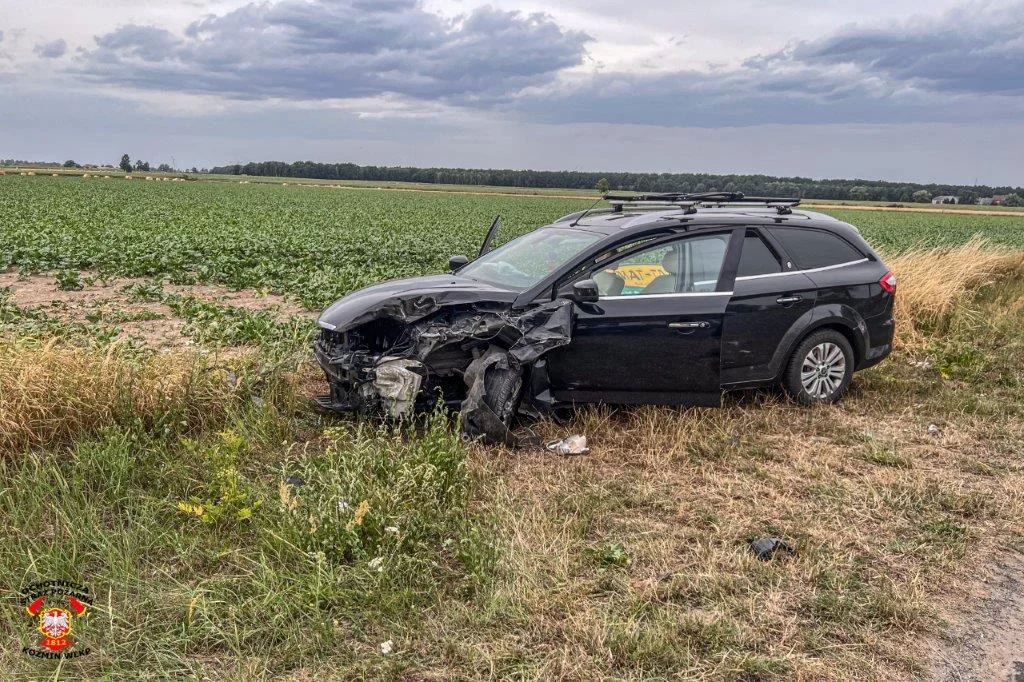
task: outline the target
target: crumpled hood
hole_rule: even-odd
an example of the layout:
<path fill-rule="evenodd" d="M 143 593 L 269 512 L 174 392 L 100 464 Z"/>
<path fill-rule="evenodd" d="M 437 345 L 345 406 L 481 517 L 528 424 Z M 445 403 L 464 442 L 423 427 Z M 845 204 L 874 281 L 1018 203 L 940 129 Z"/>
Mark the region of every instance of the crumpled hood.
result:
<path fill-rule="evenodd" d="M 499 287 L 456 275 L 430 275 L 386 282 L 357 290 L 338 300 L 324 311 L 318 319 L 318 325 L 323 328 L 341 332 L 355 328 L 373 320 L 388 317 L 407 323 L 412 323 L 446 306 L 485 302 L 512 303 L 520 292 Z"/>

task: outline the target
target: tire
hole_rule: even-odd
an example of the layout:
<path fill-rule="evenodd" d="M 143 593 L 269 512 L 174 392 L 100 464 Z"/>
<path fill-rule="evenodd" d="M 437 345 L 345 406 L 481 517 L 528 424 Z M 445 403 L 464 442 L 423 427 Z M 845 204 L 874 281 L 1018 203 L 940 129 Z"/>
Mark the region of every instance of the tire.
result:
<path fill-rule="evenodd" d="M 512 427 L 521 394 L 522 386 L 522 373 L 519 369 L 491 367 L 487 371 L 484 378 L 487 393 L 484 401 L 502 423 L 508 428 Z"/>
<path fill-rule="evenodd" d="M 519 367 L 513 366 L 506 351 L 493 346 L 488 351 L 471 362 L 464 375 L 467 387 L 467 395 L 461 406 L 462 426 L 464 433 L 471 438 L 482 438 L 486 444 L 512 443 L 512 431 L 521 397 L 523 384 L 523 370 Z"/>
<path fill-rule="evenodd" d="M 788 394 L 799 403 L 807 405 L 836 403 L 845 395 L 851 385 L 854 368 L 854 355 L 851 345 L 844 335 L 832 329 L 824 329 L 812 333 L 799 343 L 792 354 L 783 377 L 783 386 Z"/>

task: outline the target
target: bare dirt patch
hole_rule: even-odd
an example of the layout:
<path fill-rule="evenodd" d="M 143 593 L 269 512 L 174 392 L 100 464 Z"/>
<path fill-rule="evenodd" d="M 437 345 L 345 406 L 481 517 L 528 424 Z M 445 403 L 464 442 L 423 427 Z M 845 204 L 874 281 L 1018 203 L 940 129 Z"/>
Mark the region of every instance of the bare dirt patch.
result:
<path fill-rule="evenodd" d="M 976 583 L 967 589 L 976 607 L 970 610 L 955 611 L 947 614 L 952 626 L 942 639 L 936 643 L 930 678 L 936 682 L 983 682 L 989 680 L 1005 680 L 1011 682 L 1024 679 L 1024 557 L 1018 554 L 1007 554 L 980 572 Z"/>
<path fill-rule="evenodd" d="M 896 212 L 934 213 L 963 215 L 1019 217 L 1024 216 L 1024 212 L 1018 211 L 952 208 L 938 208 L 907 206 L 879 206 L 838 203 L 823 203 L 819 204 L 808 202 L 801 207 L 809 209 L 871 211 Z"/>
<path fill-rule="evenodd" d="M 0 290 L 10 289 L 9 301 L 22 310 L 43 313 L 48 318 L 76 324 L 101 324 L 118 329 L 116 337 L 133 339 L 149 347 L 164 348 L 191 346 L 195 343 L 184 334 L 185 322 L 165 302 L 139 300 L 127 290 L 134 285 L 151 286 L 160 283 L 142 278 L 101 278 L 93 273 L 81 272 L 82 289 L 59 289 L 56 275 L 52 273 L 25 275 L 13 269 L 0 274 Z M 312 316 L 310 312 L 297 303 L 281 295 L 261 293 L 251 289 L 236 291 L 217 285 L 184 285 L 162 284 L 162 293 L 194 298 L 221 306 L 228 306 L 256 312 L 268 312 L 281 321 L 297 316 Z"/>

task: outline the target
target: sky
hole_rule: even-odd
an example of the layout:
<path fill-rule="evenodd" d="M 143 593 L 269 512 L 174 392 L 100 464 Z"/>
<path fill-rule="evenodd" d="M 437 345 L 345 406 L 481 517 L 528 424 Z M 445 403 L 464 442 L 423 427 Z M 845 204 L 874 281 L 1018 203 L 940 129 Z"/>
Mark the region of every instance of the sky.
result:
<path fill-rule="evenodd" d="M 0 2 L 0 158 L 116 163 L 122 153 L 157 163 L 200 167 L 259 160 L 308 160 L 382 165 L 729 173 L 1000 185 L 1024 185 L 1024 0 L 965 2 L 905 0 L 772 0 L 723 0 L 713 3 L 684 0 L 520 0 L 49 0 Z"/>

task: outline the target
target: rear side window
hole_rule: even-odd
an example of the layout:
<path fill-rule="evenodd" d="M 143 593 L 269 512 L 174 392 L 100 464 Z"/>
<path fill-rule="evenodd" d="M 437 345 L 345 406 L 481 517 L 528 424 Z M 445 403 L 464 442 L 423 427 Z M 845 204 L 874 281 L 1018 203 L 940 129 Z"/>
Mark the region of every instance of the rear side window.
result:
<path fill-rule="evenodd" d="M 776 256 L 760 236 L 753 232 L 748 232 L 745 238 L 737 273 L 737 277 L 747 277 L 766 274 L 777 273 L 782 271 L 781 263 Z"/>
<path fill-rule="evenodd" d="M 800 269 L 811 269 L 840 264 L 863 259 L 864 255 L 843 239 L 826 231 L 807 228 L 769 228 L 772 235 L 777 238 L 784 248 L 795 260 Z"/>

